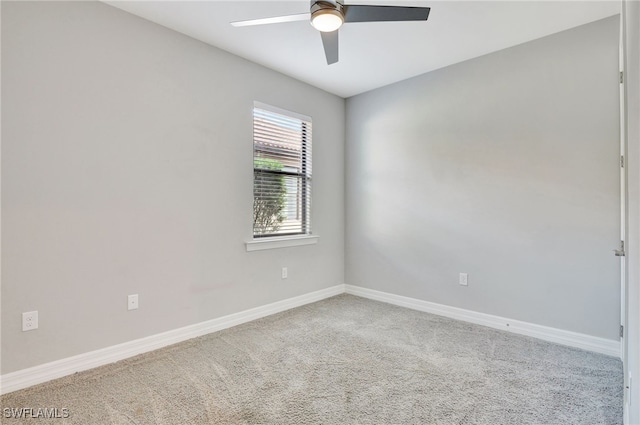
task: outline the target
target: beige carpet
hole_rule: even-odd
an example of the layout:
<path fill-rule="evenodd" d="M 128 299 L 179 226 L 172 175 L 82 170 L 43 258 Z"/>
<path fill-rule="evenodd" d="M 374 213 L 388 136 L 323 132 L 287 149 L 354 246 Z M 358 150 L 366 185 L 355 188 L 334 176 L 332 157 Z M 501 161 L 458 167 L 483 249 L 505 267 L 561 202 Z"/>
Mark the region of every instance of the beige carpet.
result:
<path fill-rule="evenodd" d="M 74 424 L 374 424 L 590 424 L 622 424 L 622 364 L 617 359 L 347 295 L 339 296 L 113 364 L 2 396 L 3 424 L 25 423 Z M 6 408 L 65 408 L 70 414 L 68 419 L 7 420 Z"/>

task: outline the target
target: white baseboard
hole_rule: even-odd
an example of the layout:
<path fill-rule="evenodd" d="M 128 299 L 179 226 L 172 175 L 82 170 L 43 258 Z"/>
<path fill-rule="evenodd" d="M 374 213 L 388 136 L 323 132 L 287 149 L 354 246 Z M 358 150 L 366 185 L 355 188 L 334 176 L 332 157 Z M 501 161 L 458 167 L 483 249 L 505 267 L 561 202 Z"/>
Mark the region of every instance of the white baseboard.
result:
<path fill-rule="evenodd" d="M 117 345 L 6 374 L 0 377 L 0 394 L 5 394 L 75 373 L 108 364 L 193 338 L 214 332 L 347 292 L 346 293 L 408 308 L 537 338 L 548 341 L 616 357 L 620 357 L 620 342 L 616 341 L 510 319 L 392 294 L 356 286 L 343 284 L 248 310 Z"/>
<path fill-rule="evenodd" d="M 360 287 L 351 285 L 345 285 L 346 293 L 387 303 L 468 322 L 532 337 L 564 345 L 578 348 L 619 358 L 621 352 L 620 341 L 611 340 L 579 333 L 529 323 L 444 305 Z"/>
<path fill-rule="evenodd" d="M 0 377 L 0 394 L 4 394 L 75 373 L 108 364 L 193 338 L 228 328 L 277 313 L 344 293 L 346 287 L 342 284 L 328 288 L 248 310 L 143 338 L 48 363 L 6 374 Z"/>

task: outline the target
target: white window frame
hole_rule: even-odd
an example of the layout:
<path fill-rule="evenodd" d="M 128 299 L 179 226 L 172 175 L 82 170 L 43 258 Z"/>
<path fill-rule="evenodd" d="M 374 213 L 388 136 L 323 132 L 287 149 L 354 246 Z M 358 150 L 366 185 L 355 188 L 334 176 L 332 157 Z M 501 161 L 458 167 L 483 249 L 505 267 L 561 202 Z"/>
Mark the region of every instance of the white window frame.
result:
<path fill-rule="evenodd" d="M 262 236 L 256 236 L 252 225 L 252 239 L 245 242 L 247 251 L 253 251 L 289 247 L 316 244 L 319 238 L 316 234 L 311 234 L 311 228 L 308 233 L 304 234 L 284 235 L 280 236 L 276 235 Z M 253 109 L 257 108 L 303 121 L 311 123 L 313 119 L 308 116 L 270 105 L 260 102 L 254 101 Z M 255 155 L 255 145 L 252 149 L 252 159 Z M 254 119 L 254 115 L 252 112 L 252 123 Z M 254 144 L 254 139 L 252 136 L 252 144 Z M 311 203 L 309 203 L 308 208 L 311 208 Z M 311 218 L 311 212 L 309 212 L 309 218 Z M 254 182 L 252 178 L 252 189 Z M 306 195 L 311 197 L 311 194 Z"/>

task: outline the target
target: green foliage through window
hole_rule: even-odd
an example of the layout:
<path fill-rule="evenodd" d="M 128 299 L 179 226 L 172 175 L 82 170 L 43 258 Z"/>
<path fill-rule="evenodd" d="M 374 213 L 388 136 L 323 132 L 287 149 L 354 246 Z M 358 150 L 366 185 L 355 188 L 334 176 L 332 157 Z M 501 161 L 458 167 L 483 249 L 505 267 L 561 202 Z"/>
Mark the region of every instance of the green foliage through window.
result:
<path fill-rule="evenodd" d="M 274 159 L 262 158 L 254 158 L 254 165 L 254 233 L 257 235 L 270 234 L 277 232 L 285 218 L 284 212 L 287 191 L 284 176 L 272 171 L 283 171 L 283 165 L 278 161 Z"/>

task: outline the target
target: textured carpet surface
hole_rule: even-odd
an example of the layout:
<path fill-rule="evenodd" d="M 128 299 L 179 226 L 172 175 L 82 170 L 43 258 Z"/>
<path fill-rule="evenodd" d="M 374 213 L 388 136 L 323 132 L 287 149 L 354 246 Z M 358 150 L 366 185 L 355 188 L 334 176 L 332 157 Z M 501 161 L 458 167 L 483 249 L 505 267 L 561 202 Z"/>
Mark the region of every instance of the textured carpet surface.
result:
<path fill-rule="evenodd" d="M 622 365 L 618 359 L 347 295 L 342 295 L 92 370 L 5 395 L 0 399 L 3 410 L 2 423 L 127 424 L 515 424 L 622 424 Z M 49 408 L 68 409 L 70 417 L 63 419 L 7 419 L 5 408 Z"/>

